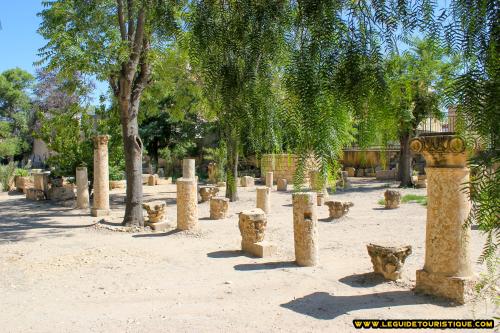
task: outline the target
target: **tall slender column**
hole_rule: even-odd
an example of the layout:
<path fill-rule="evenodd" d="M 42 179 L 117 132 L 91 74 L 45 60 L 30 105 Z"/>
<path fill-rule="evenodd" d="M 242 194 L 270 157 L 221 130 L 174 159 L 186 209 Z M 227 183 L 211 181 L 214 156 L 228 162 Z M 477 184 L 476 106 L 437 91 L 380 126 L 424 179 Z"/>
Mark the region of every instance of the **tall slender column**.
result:
<path fill-rule="evenodd" d="M 267 214 L 271 213 L 270 212 L 270 195 L 271 189 L 268 187 L 261 186 L 263 187 L 257 187 L 256 192 L 256 208 L 260 208 Z"/>
<path fill-rule="evenodd" d="M 470 209 L 470 205 L 467 194 L 462 188 L 469 180 L 469 170 L 466 166 L 467 155 L 465 141 L 460 137 L 453 135 L 424 135 L 411 140 L 410 147 L 413 152 L 422 154 L 426 161 L 426 171 L 428 183 L 427 190 L 428 195 L 425 251 L 425 263 L 423 269 L 417 271 L 416 278 L 416 291 L 444 297 L 460 303 L 465 303 L 472 293 L 475 279 L 471 265 L 470 254 L 470 228 L 465 228 L 464 223 L 468 216 Z"/>
<path fill-rule="evenodd" d="M 189 179 L 195 179 L 195 160 L 193 159 L 183 159 L 183 174 L 182 178 Z"/>
<path fill-rule="evenodd" d="M 269 187 L 272 191 L 273 189 L 273 172 L 267 172 L 265 178 L 265 186 Z"/>
<path fill-rule="evenodd" d="M 183 159 L 183 177 L 178 179 L 177 180 L 177 229 L 182 230 L 190 230 L 196 228 L 198 224 L 198 202 L 197 183 L 195 173 L 195 159 Z"/>
<path fill-rule="evenodd" d="M 87 167 L 76 167 L 76 174 L 77 196 L 77 209 L 85 209 L 89 208 L 89 201 L 88 180 Z"/>
<path fill-rule="evenodd" d="M 110 211 L 109 204 L 109 176 L 108 153 L 108 147 L 109 135 L 98 135 L 93 138 L 94 144 L 94 177 L 93 190 L 94 188 L 93 205 L 91 212 L 91 216 L 104 216 L 109 215 Z"/>

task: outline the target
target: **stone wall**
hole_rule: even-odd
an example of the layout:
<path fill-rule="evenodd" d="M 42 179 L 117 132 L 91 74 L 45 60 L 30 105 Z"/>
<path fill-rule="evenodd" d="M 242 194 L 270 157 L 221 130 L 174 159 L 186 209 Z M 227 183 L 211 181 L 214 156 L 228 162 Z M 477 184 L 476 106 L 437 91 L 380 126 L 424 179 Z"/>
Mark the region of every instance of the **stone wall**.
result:
<path fill-rule="evenodd" d="M 297 156 L 293 154 L 266 154 L 262 155 L 260 163 L 261 175 L 264 175 L 268 172 L 273 172 L 273 177 L 276 182 L 280 179 L 287 179 L 288 183 L 293 183 L 293 178 L 296 168 L 297 160 Z"/>

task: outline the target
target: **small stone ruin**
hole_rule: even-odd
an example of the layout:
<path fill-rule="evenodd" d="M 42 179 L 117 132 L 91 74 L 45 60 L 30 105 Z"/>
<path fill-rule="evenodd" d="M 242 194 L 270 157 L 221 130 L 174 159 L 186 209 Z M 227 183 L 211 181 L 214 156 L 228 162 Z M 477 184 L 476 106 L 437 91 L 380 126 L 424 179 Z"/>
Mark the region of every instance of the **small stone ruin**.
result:
<path fill-rule="evenodd" d="M 277 180 L 277 191 L 287 191 L 288 182 L 287 179 L 282 178 Z"/>
<path fill-rule="evenodd" d="M 241 186 L 244 187 L 253 187 L 255 184 L 254 178 L 250 176 L 245 176 L 241 177 Z"/>
<path fill-rule="evenodd" d="M 265 231 L 267 224 L 267 217 L 263 210 L 257 208 L 255 209 L 243 211 L 239 213 L 239 227 L 242 238 L 241 245 L 242 251 L 246 252 L 257 257 L 267 257 L 273 255 L 277 249 L 274 246 L 264 241 Z"/>
<path fill-rule="evenodd" d="M 215 186 L 201 186 L 199 189 L 199 193 L 201 198 L 201 202 L 207 202 L 219 192 L 219 188 Z"/>
<path fill-rule="evenodd" d="M 412 252 L 412 248 L 410 245 L 393 247 L 394 246 L 384 246 L 372 244 L 367 245 L 368 254 L 370 255 L 373 268 L 375 273 L 383 275 L 385 279 L 396 281 L 401 278 L 402 271 L 405 260 Z"/>
<path fill-rule="evenodd" d="M 167 226 L 166 219 L 166 203 L 163 201 L 154 201 L 156 202 L 143 203 L 143 207 L 146 211 L 148 216 L 148 220 L 145 224 L 155 231 L 162 231 L 166 230 Z"/>
<path fill-rule="evenodd" d="M 218 220 L 219 219 L 225 219 L 227 216 L 229 205 L 229 200 L 228 198 L 216 197 L 217 198 L 213 197 L 210 200 L 210 219 Z"/>
<path fill-rule="evenodd" d="M 329 209 L 329 218 L 332 219 L 336 219 L 340 218 L 348 213 L 350 206 L 351 208 L 354 204 L 352 202 L 332 201 L 328 201 L 324 203 L 327 205 Z"/>
<path fill-rule="evenodd" d="M 395 190 L 386 190 L 384 194 L 385 202 L 385 208 L 388 209 L 395 209 L 399 207 L 400 206 L 401 194 L 399 191 Z"/>

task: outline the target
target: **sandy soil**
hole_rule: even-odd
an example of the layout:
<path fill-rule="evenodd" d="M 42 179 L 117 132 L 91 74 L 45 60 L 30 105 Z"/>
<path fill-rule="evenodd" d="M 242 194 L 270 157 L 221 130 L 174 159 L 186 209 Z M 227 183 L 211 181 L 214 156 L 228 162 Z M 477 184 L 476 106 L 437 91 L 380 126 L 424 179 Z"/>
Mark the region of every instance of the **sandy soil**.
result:
<path fill-rule="evenodd" d="M 175 185 L 145 187 L 145 201 L 167 200 L 171 230 L 165 233 L 132 233 L 108 231 L 91 227 L 98 219 L 89 216 L 88 212 L 26 201 L 22 195 L 0 195 L 0 332 L 309 332 L 352 332 L 352 319 L 425 318 L 490 318 L 496 309 L 484 304 L 460 306 L 432 297 L 413 294 L 415 271 L 423 266 L 426 208 L 416 203 L 403 204 L 398 210 L 383 210 L 376 202 L 382 198 L 386 183 L 354 178 L 352 190 L 334 193 L 331 198 L 353 201 L 355 205 L 347 216 L 335 222 L 326 222 L 328 207 L 319 207 L 320 267 L 302 268 L 294 266 L 291 193 L 272 192 L 272 211 L 269 215 L 266 239 L 278 246 L 277 256 L 262 259 L 245 256 L 239 250 L 240 237 L 236 212 L 255 206 L 255 188 L 239 188 L 241 201 L 230 205 L 231 216 L 224 220 L 209 220 L 209 203 L 199 204 L 200 232 L 175 232 Z M 412 244 L 413 252 L 405 266 L 404 278 L 396 283 L 383 281 L 370 273 L 372 269 L 365 245 L 370 242 Z M 118 221 L 123 211 L 124 190 L 112 190 L 111 195 L 113 216 L 110 221 Z M 473 254 L 476 259 L 483 243 L 478 231 L 473 230 Z M 425 189 L 406 189 L 403 193 L 425 194 Z M 484 269 L 476 264 L 476 272 Z"/>

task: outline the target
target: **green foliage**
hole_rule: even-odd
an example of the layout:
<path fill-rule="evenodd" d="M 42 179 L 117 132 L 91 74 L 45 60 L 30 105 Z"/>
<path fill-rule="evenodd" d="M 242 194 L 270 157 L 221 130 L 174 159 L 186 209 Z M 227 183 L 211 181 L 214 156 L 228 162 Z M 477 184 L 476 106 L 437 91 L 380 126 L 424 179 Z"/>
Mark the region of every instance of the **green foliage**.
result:
<path fill-rule="evenodd" d="M 33 123 L 33 114 L 29 95 L 29 91 L 33 82 L 33 77 L 25 71 L 18 68 L 7 70 L 0 74 L 0 158 L 12 157 L 29 151 L 31 147 L 30 127 Z"/>
<path fill-rule="evenodd" d="M 427 206 L 427 196 L 423 195 L 407 194 L 401 198 L 401 203 L 417 203 L 424 206 Z M 385 205 L 385 199 L 380 199 L 378 202 L 379 205 Z"/>
<path fill-rule="evenodd" d="M 12 185 L 14 179 L 14 175 L 16 168 L 16 164 L 12 162 L 6 165 L 0 165 L 0 183 L 1 187 L 0 189 L 3 191 L 9 191 Z"/>
<path fill-rule="evenodd" d="M 203 149 L 204 155 L 204 159 L 207 161 L 214 162 L 216 165 L 216 175 L 215 177 L 217 182 L 224 181 L 225 177 L 225 170 L 227 162 L 227 155 L 226 157 L 227 148 L 223 142 L 217 147 L 209 147 Z"/>
<path fill-rule="evenodd" d="M 29 176 L 29 171 L 27 169 L 23 168 L 16 168 L 15 173 L 14 171 L 14 176 L 27 177 Z"/>

